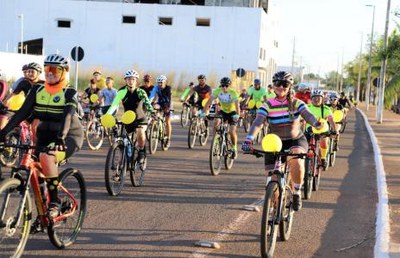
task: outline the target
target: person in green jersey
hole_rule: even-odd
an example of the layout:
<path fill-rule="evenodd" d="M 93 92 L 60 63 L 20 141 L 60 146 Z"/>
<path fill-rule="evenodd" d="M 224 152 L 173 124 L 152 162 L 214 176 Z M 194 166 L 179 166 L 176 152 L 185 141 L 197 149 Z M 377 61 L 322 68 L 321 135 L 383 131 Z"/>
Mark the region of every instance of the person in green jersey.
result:
<path fill-rule="evenodd" d="M 269 84 L 267 87 L 267 99 L 274 98 L 276 97 L 276 95 L 272 87 L 272 84 Z"/>
<path fill-rule="evenodd" d="M 267 90 L 266 92 L 265 88 L 261 88 L 261 82 L 259 79 L 255 79 L 254 81 L 254 85 L 249 88 L 248 93 L 248 101 L 252 99 L 253 99 L 255 103 L 260 102 L 264 103 L 267 99 Z"/>
<path fill-rule="evenodd" d="M 233 159 L 237 159 L 237 130 L 236 130 L 240 112 L 239 102 L 238 97 L 238 93 L 234 89 L 228 88 L 231 84 L 231 79 L 228 77 L 223 77 L 220 81 L 220 87 L 213 91 L 204 108 L 204 115 L 208 115 L 210 106 L 214 99 L 218 99 L 220 104 L 219 116 L 220 114 L 224 123 L 226 122 L 230 124 L 229 132 L 232 144 L 233 154 Z M 215 119 L 214 128 L 214 135 L 216 131 L 221 122 L 221 119 Z"/>
<path fill-rule="evenodd" d="M 335 124 L 333 120 L 333 114 L 331 108 L 323 103 L 323 92 L 318 89 L 314 89 L 311 94 L 311 102 L 308 106 L 309 111 L 318 119 L 322 118 L 328 121 L 331 129 L 331 133 L 336 135 L 337 133 L 335 128 Z M 329 142 L 329 137 L 321 137 L 320 142 L 319 140 L 321 157 L 321 162 L 324 168 L 328 167 L 327 166 L 326 157 L 327 157 Z M 306 126 L 306 131 L 308 135 L 312 132 L 312 126 L 308 124 Z"/>

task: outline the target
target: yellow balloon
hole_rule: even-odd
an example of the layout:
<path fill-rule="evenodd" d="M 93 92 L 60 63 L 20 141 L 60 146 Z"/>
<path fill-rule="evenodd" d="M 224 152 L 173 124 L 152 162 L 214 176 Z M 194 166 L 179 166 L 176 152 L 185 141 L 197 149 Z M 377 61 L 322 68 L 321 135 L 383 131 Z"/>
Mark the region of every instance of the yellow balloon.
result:
<path fill-rule="evenodd" d="M 56 153 L 55 154 L 57 163 L 61 162 L 61 161 L 65 160 L 66 156 L 66 152 L 64 151 L 56 151 Z"/>
<path fill-rule="evenodd" d="M 257 101 L 256 104 L 255 104 L 257 109 L 258 109 L 262 106 L 262 102 L 261 101 Z"/>
<path fill-rule="evenodd" d="M 8 109 L 12 111 L 16 111 L 20 109 L 25 100 L 25 96 L 23 92 L 20 93 L 11 97 L 8 101 Z"/>
<path fill-rule="evenodd" d="M 203 99 L 202 102 L 202 107 L 205 107 L 209 99 L 207 98 L 205 99 Z"/>
<path fill-rule="evenodd" d="M 319 129 L 319 130 L 314 127 L 312 127 L 312 130 L 314 134 L 319 134 L 327 132 L 329 130 L 329 126 L 326 120 L 324 119 L 320 119 L 319 121 L 322 125 L 321 129 Z"/>
<path fill-rule="evenodd" d="M 248 103 L 248 108 L 250 108 L 250 109 L 254 108 L 255 104 L 256 104 L 254 100 L 252 98 Z"/>
<path fill-rule="evenodd" d="M 101 120 L 100 118 L 101 123 L 104 127 L 109 128 L 113 127 L 116 123 L 115 118 L 110 114 L 103 114 L 105 115 L 101 116 Z"/>
<path fill-rule="evenodd" d="M 121 119 L 122 123 L 126 124 L 130 124 L 136 119 L 136 115 L 134 111 L 130 110 L 127 111 L 123 113 L 125 114 L 123 114 Z"/>
<path fill-rule="evenodd" d="M 96 94 L 92 94 L 90 97 L 90 101 L 93 103 L 97 102 L 98 100 L 98 95 Z"/>
<path fill-rule="evenodd" d="M 280 138 L 280 137 L 275 134 L 267 134 L 262 140 L 262 149 L 267 152 L 277 152 L 281 151 L 282 147 L 282 142 Z"/>
<path fill-rule="evenodd" d="M 339 110 L 335 110 L 333 114 L 333 119 L 335 123 L 341 122 L 343 120 L 344 116 L 343 111 Z"/>

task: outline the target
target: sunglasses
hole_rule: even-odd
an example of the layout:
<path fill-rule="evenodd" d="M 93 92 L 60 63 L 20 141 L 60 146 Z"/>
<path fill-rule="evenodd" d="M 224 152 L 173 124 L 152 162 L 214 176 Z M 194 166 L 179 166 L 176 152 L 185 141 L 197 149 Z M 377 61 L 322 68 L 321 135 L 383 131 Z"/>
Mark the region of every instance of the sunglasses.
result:
<path fill-rule="evenodd" d="M 225 87 L 229 87 L 229 85 L 220 85 L 221 88 Z"/>
<path fill-rule="evenodd" d="M 58 75 L 56 76 L 63 75 L 61 74 L 65 71 L 64 70 L 62 67 L 56 66 L 44 66 L 45 73 L 52 73 L 54 75 Z"/>
<path fill-rule="evenodd" d="M 287 88 L 291 86 L 292 85 L 288 82 L 284 81 L 277 81 L 273 83 L 275 87 L 280 87 L 282 86 L 283 88 Z"/>

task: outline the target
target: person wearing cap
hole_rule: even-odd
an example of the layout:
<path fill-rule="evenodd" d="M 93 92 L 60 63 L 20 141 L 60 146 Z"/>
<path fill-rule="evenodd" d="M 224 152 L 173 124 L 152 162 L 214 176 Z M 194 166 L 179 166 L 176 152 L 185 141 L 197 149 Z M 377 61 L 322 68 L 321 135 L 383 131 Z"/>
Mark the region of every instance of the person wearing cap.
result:
<path fill-rule="evenodd" d="M 151 81 L 152 78 L 150 74 L 145 74 L 143 78 L 143 85 L 140 86 L 140 88 L 144 90 L 146 93 L 149 98 L 150 96 L 150 95 L 154 87 L 154 86 Z"/>
<path fill-rule="evenodd" d="M 311 94 L 310 87 L 309 85 L 304 83 L 300 83 L 297 88 L 297 90 L 295 94 L 295 98 L 302 100 L 304 103 L 309 104 L 311 101 Z"/>
<path fill-rule="evenodd" d="M 276 96 L 276 95 L 273 89 L 272 84 L 269 84 L 267 87 L 267 99 L 271 98 L 275 98 Z"/>
<path fill-rule="evenodd" d="M 102 74 L 100 70 L 95 70 L 93 73 L 93 78 L 96 84 L 99 89 L 104 89 L 102 88 L 106 87 L 106 83 L 104 77 L 103 79 Z"/>
<path fill-rule="evenodd" d="M 267 98 L 267 93 L 265 89 L 261 87 L 261 82 L 259 79 L 255 79 L 253 84 L 254 85 L 249 88 L 248 92 L 249 98 L 248 96 L 247 104 L 251 99 L 255 101 L 255 103 L 259 102 L 263 103 L 266 102 Z"/>

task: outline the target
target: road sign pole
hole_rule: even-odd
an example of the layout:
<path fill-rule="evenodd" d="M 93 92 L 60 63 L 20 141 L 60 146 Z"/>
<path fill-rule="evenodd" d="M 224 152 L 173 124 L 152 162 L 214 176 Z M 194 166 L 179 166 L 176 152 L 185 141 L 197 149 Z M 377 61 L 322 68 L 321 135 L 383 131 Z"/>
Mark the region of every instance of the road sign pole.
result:
<path fill-rule="evenodd" d="M 75 61 L 75 90 L 78 91 L 78 72 L 79 66 L 78 61 Z M 75 60 L 78 60 L 78 46 L 76 46 L 77 51 L 75 51 Z"/>

